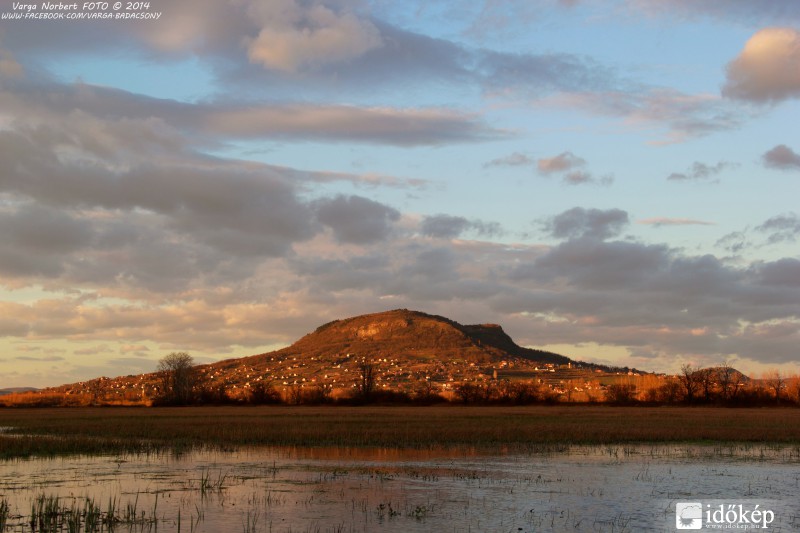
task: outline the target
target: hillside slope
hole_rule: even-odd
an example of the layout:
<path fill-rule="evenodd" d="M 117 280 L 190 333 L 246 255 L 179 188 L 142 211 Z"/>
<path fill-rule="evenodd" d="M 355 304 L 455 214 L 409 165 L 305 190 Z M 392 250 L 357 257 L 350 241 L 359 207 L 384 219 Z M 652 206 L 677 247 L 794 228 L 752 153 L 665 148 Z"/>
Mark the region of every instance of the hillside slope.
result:
<path fill-rule="evenodd" d="M 266 382 L 285 393 L 290 388 L 324 386 L 343 395 L 353 388 L 360 373 L 360 366 L 366 362 L 375 368 L 378 387 L 391 390 L 412 390 L 423 382 L 436 382 L 445 390 L 463 382 L 487 379 L 497 372 L 512 369 L 533 369 L 546 365 L 567 365 L 571 359 L 554 353 L 519 347 L 497 324 L 463 325 L 444 317 L 402 309 L 332 321 L 319 327 L 290 346 L 273 352 L 222 361 L 198 367 L 203 383 L 210 389 L 224 388 L 233 396 L 244 396 L 257 382 Z M 58 387 L 56 391 L 74 394 L 91 394 L 107 396 L 109 392 L 128 397 L 153 397 L 158 394 L 159 377 L 155 373 L 110 379 L 104 378 Z"/>

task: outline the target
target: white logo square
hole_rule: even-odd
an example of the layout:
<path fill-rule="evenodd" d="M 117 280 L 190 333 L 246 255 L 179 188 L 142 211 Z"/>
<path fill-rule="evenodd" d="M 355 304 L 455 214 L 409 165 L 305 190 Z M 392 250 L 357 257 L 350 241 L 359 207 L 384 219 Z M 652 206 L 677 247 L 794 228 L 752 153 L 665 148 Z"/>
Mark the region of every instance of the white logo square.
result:
<path fill-rule="evenodd" d="M 697 530 L 702 529 L 703 525 L 702 524 L 702 503 L 698 502 L 676 502 L 676 528 L 680 530 Z"/>

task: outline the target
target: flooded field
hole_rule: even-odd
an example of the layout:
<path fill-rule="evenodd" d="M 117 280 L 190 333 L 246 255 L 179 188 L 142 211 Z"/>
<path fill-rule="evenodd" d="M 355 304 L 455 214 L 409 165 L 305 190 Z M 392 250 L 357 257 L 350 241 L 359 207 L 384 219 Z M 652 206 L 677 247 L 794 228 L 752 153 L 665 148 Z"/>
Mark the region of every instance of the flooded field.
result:
<path fill-rule="evenodd" d="M 800 528 L 800 451 L 797 447 L 649 445 L 571 446 L 557 453 L 485 455 L 466 449 L 431 451 L 368 450 L 351 448 L 253 448 L 224 452 L 13 460 L 0 462 L 0 521 L 5 519 L 5 531 L 86 531 L 90 520 L 98 531 L 275 532 L 417 532 L 615 531 L 675 531 L 675 503 L 679 501 L 758 502 L 776 512 L 770 531 L 790 531 Z"/>

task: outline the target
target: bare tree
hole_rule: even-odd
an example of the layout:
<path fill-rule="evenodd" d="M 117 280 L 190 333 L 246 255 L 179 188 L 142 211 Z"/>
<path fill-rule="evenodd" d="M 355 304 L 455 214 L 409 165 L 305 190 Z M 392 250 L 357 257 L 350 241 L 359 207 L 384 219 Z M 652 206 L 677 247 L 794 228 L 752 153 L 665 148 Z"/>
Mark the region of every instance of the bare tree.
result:
<path fill-rule="evenodd" d="M 671 379 L 667 379 L 656 391 L 656 401 L 667 404 L 673 404 L 678 402 L 680 397 L 682 388 L 680 383 L 678 381 Z"/>
<path fill-rule="evenodd" d="M 194 390 L 198 378 L 193 358 L 187 352 L 172 352 L 158 362 L 157 371 L 160 376 L 162 385 L 161 398 L 164 403 L 176 405 L 185 405 L 191 403 L 194 398 Z"/>
<path fill-rule="evenodd" d="M 632 383 L 614 383 L 607 386 L 605 394 L 607 403 L 618 404 L 630 404 L 636 402 L 636 385 Z"/>
<path fill-rule="evenodd" d="M 699 369 L 689 364 L 684 364 L 681 368 L 681 374 L 678 376 L 684 389 L 685 397 L 686 402 L 690 403 L 694 402 L 696 394 L 698 390 L 698 373 Z"/>
<path fill-rule="evenodd" d="M 786 377 L 778 370 L 772 370 L 766 374 L 766 385 L 774 392 L 775 400 L 778 405 L 780 402 L 782 390 L 786 387 Z"/>
<path fill-rule="evenodd" d="M 267 404 L 277 404 L 281 402 L 281 398 L 278 392 L 274 387 L 271 381 L 265 380 L 262 380 L 252 383 L 250 389 L 249 402 L 256 405 Z"/>
<path fill-rule="evenodd" d="M 361 362 L 358 364 L 359 376 L 356 382 L 356 388 L 357 398 L 364 402 L 369 402 L 372 398 L 375 388 L 375 365 L 369 358 L 362 358 Z"/>
<path fill-rule="evenodd" d="M 414 396 L 415 401 L 423 403 L 432 402 L 438 398 L 438 389 L 434 382 L 429 379 L 426 379 L 418 383 L 415 389 Z"/>
<path fill-rule="evenodd" d="M 706 403 L 711 403 L 715 381 L 715 370 L 711 368 L 704 368 L 706 369 L 701 369 L 696 372 L 697 376 L 696 378 L 699 386 L 703 393 L 703 398 Z"/>
<path fill-rule="evenodd" d="M 735 400 L 743 385 L 743 375 L 726 362 L 718 368 L 717 375 L 721 398 L 725 402 L 731 402 Z"/>

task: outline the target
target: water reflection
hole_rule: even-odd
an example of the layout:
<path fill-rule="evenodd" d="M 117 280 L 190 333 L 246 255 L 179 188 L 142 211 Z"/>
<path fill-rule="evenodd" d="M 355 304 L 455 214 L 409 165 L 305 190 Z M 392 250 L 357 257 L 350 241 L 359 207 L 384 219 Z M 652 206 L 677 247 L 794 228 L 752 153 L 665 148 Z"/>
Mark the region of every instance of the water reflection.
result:
<path fill-rule="evenodd" d="M 0 498 L 9 503 L 8 531 L 28 531 L 32 505 L 42 496 L 59 498 L 61 508 L 83 508 L 88 500 L 97 503 L 117 520 L 115 531 L 400 531 L 638 531 L 643 530 L 674 531 L 674 503 L 679 500 L 730 499 L 762 500 L 776 506 L 776 525 L 788 530 L 800 526 L 796 495 L 800 487 L 800 451 L 797 447 L 743 446 L 613 446 L 562 447 L 536 454 L 491 454 L 471 448 L 418 450 L 342 448 L 252 448 L 229 452 L 212 451 L 142 456 L 17 460 L 0 463 Z M 141 520 L 124 520 L 131 512 Z"/>

